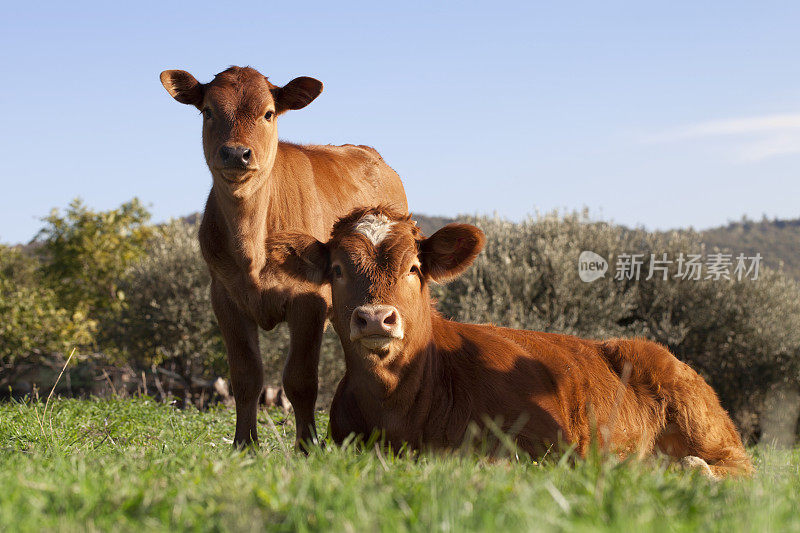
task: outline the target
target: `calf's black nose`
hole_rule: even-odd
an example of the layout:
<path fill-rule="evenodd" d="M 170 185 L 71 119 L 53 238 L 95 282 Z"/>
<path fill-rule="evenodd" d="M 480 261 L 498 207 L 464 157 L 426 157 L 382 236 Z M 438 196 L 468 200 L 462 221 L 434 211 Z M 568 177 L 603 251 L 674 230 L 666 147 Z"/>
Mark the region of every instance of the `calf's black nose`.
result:
<path fill-rule="evenodd" d="M 220 149 L 220 156 L 223 163 L 227 166 L 248 166 L 253 152 L 248 147 L 240 145 L 223 145 Z"/>

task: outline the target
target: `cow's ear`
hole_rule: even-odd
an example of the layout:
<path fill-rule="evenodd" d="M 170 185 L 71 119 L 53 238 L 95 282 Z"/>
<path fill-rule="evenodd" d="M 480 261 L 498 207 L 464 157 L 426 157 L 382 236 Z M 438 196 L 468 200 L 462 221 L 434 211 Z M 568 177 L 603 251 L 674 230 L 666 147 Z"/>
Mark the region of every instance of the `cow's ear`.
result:
<path fill-rule="evenodd" d="M 295 110 L 303 108 L 313 101 L 323 91 L 323 84 L 318 80 L 308 77 L 299 77 L 294 79 L 282 87 L 278 87 L 272 90 L 276 105 L 276 112 L 279 114 L 289 110 Z"/>
<path fill-rule="evenodd" d="M 317 284 L 323 284 L 327 279 L 326 274 L 329 267 L 329 253 L 326 245 L 320 242 L 310 235 L 298 232 L 280 232 L 269 238 L 266 243 L 267 258 L 283 272 L 294 278 Z"/>
<path fill-rule="evenodd" d="M 199 108 L 202 104 L 203 98 L 203 84 L 199 83 L 190 73 L 182 70 L 165 70 L 160 75 L 160 79 L 162 84 L 170 95 L 176 100 L 181 103 L 195 106 Z"/>
<path fill-rule="evenodd" d="M 449 224 L 436 232 L 430 237 L 422 241 L 420 245 L 420 257 L 424 275 L 436 282 L 446 282 L 458 276 L 470 265 L 483 248 L 485 241 L 485 236 L 479 228 L 466 224 Z"/>

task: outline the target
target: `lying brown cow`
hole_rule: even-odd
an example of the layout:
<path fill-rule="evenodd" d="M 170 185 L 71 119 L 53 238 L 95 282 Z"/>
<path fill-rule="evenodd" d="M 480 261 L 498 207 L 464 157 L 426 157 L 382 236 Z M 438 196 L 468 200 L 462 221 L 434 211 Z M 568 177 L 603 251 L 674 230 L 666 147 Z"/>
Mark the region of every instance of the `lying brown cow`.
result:
<path fill-rule="evenodd" d="M 485 237 L 477 227 L 453 223 L 425 239 L 407 215 L 385 208 L 358 209 L 336 223 L 330 240 L 325 244 L 306 234 L 283 234 L 269 241 L 267 251 L 293 275 L 332 286 L 333 322 L 346 354 L 346 374 L 338 388 L 331 410 L 331 436 L 340 444 L 349 434 L 368 435 L 380 429 L 391 444 L 407 443 L 414 447 L 453 447 L 461 444 L 470 422 L 486 429 L 486 420 L 500 421 L 501 429 L 515 433 L 517 445 L 532 454 L 540 454 L 546 447 L 561 442 L 574 443 L 583 456 L 595 435 L 602 444 L 624 455 L 661 451 L 716 476 L 748 473 L 753 470 L 736 429 L 711 388 L 699 375 L 658 344 L 643 340 L 592 341 L 569 336 L 453 322 L 442 317 L 432 307 L 428 286 L 431 281 L 448 281 L 466 269 L 483 247 Z"/>
<path fill-rule="evenodd" d="M 330 299 L 330 289 L 279 276 L 267 261 L 264 245 L 266 238 L 277 230 L 300 230 L 319 239 L 327 239 L 334 221 L 358 205 L 386 202 L 401 210 L 408 209 L 401 180 L 373 148 L 361 146 L 302 146 L 278 141 L 277 117 L 286 111 L 303 108 L 320 95 L 323 83 L 308 77 L 297 78 L 280 88 L 252 68 L 232 67 L 217 75 L 210 83 L 202 84 L 186 71 L 170 70 L 160 73 L 164 87 L 177 101 L 197 107 L 203 113 L 203 149 L 213 180 L 199 233 L 201 248 L 212 277 L 211 294 L 214 309 L 227 350 L 236 409 L 235 444 L 242 445 L 257 441 L 256 415 L 264 378 L 257 328 L 270 329 L 283 320 L 288 322 L 291 344 L 283 376 L 284 391 L 295 410 L 298 444 L 315 438 L 313 411 L 317 395 L 319 350 Z"/>

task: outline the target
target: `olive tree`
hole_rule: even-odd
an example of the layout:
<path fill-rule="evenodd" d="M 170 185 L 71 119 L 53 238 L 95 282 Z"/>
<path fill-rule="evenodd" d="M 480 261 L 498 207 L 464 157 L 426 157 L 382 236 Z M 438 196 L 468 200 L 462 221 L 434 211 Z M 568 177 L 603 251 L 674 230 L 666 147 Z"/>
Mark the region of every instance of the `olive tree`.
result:
<path fill-rule="evenodd" d="M 211 306 L 209 289 L 210 279 L 206 266 L 201 257 L 197 237 L 197 226 L 175 221 L 155 230 L 153 237 L 148 241 L 145 256 L 128 269 L 120 282 L 119 288 L 125 295 L 126 306 L 121 310 L 119 325 L 109 324 L 130 362 L 139 368 L 148 368 L 153 365 L 161 366 L 181 376 L 190 391 L 194 379 L 213 376 L 224 371 L 222 342 Z"/>

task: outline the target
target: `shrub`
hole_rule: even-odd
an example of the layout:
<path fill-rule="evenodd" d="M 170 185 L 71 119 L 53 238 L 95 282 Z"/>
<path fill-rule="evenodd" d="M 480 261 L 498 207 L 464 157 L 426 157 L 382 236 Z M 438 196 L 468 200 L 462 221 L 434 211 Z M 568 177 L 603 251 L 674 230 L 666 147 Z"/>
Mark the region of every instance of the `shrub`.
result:
<path fill-rule="evenodd" d="M 208 378 L 224 372 L 224 350 L 211 305 L 209 290 L 210 276 L 200 254 L 197 236 L 197 226 L 175 221 L 157 229 L 147 245 L 145 257 L 128 269 L 119 283 L 119 289 L 124 293 L 126 304 L 120 313 L 119 326 L 106 324 L 113 330 L 116 340 L 126 353 L 129 361 L 139 368 L 149 368 L 153 365 L 164 366 L 181 376 L 190 385 L 193 378 Z"/>
<path fill-rule="evenodd" d="M 88 208 L 78 199 L 72 201 L 62 216 L 56 209 L 44 218 L 45 226 L 39 233 L 35 242 L 42 261 L 40 271 L 45 282 L 55 293 L 64 309 L 78 309 L 84 306 L 93 318 L 102 318 L 106 315 L 118 312 L 124 307 L 124 294 L 120 292 L 119 286 L 129 266 L 144 255 L 146 245 L 153 228 L 147 225 L 150 215 L 141 203 L 135 198 L 117 208 L 107 211 L 94 211 Z"/>
<path fill-rule="evenodd" d="M 87 318 L 84 309 L 67 310 L 59 306 L 57 295 L 50 289 L 40 285 L 36 277 L 37 262 L 17 250 L 0 245 L 0 333 L 0 387 L 6 387 L 25 371 L 46 362 L 47 356 L 54 353 L 62 356 L 73 348 L 80 348 L 92 342 L 95 323 Z"/>

